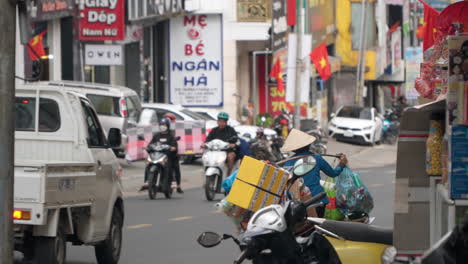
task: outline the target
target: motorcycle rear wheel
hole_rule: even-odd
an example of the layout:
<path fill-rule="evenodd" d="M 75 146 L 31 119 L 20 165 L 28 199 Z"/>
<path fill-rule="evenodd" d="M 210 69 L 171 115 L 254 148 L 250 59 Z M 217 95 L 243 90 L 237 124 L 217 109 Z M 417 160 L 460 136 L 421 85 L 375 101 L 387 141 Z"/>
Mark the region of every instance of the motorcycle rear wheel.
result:
<path fill-rule="evenodd" d="M 216 189 L 215 191 L 216 186 L 215 185 L 217 177 L 219 177 L 219 175 L 214 175 L 212 176 L 207 176 L 205 180 L 205 187 L 204 185 L 206 199 L 209 201 L 213 201 L 215 197 L 216 193 Z"/>

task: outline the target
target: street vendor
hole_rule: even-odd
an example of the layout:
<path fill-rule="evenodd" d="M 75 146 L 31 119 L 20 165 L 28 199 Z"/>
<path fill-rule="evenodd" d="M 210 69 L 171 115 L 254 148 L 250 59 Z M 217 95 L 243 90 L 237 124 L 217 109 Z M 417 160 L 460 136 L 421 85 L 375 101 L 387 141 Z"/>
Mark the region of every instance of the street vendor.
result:
<path fill-rule="evenodd" d="M 320 184 L 320 171 L 322 171 L 328 176 L 333 178 L 341 174 L 342 170 L 348 163 L 346 155 L 341 155 L 339 164 L 334 170 L 332 167 L 321 155 L 310 152 L 310 147 L 316 140 L 316 138 L 308 134 L 293 128 L 280 151 L 285 152 L 294 152 L 293 157 L 306 156 L 313 155 L 316 160 L 316 167 L 310 172 L 303 177 L 305 184 L 310 190 L 313 196 L 325 191 Z M 325 206 L 329 202 L 326 196 L 322 201 L 324 205 L 316 208 L 317 216 L 323 218 L 325 211 Z M 293 159 L 286 162 L 284 166 L 287 169 L 293 167 L 297 159 Z"/>

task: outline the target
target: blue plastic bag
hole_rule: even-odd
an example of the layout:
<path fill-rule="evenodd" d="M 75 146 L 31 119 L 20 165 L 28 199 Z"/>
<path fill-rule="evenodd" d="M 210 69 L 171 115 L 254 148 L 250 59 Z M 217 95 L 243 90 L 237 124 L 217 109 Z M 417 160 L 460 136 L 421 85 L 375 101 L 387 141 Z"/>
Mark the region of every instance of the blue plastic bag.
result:
<path fill-rule="evenodd" d="M 250 144 L 245 140 L 241 138 L 239 138 L 240 142 L 239 149 L 239 159 L 242 159 L 244 156 L 249 155 L 250 155 Z"/>
<path fill-rule="evenodd" d="M 363 212 L 369 214 L 372 210 L 374 206 L 373 199 L 370 193 L 367 188 L 362 182 L 358 173 L 353 171 L 349 167 L 345 167 L 342 172 L 339 176 L 335 178 L 336 190 L 336 202 L 337 206 L 341 212 L 345 215 L 355 212 Z"/>

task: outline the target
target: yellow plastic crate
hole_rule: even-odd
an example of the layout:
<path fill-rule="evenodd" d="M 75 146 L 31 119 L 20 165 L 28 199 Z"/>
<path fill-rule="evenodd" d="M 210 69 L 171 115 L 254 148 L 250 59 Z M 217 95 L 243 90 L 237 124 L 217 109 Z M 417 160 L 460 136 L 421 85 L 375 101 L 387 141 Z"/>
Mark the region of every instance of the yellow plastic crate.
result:
<path fill-rule="evenodd" d="M 254 212 L 266 206 L 277 203 L 279 202 L 280 198 L 270 193 L 273 193 L 279 196 L 281 195 L 286 185 L 289 175 L 287 171 L 246 156 L 242 161 L 235 181 L 227 198 L 228 201 L 242 208 L 250 210 Z"/>

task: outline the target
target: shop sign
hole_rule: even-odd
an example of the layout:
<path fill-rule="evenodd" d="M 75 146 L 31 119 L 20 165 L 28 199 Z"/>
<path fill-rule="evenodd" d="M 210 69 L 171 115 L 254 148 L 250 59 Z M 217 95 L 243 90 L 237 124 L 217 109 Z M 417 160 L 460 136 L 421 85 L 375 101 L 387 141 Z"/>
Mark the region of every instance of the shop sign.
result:
<path fill-rule="evenodd" d="M 123 65 L 123 49 L 121 45 L 96 45 L 87 44 L 85 47 L 85 65 Z"/>
<path fill-rule="evenodd" d="M 420 64 L 423 60 L 423 56 L 422 47 L 408 47 L 405 52 L 406 72 L 405 95 L 408 100 L 415 100 L 419 97 L 419 93 L 415 90 L 414 86 L 414 82 L 420 73 Z"/>
<path fill-rule="evenodd" d="M 237 22 L 269 22 L 271 19 L 271 0 L 237 0 Z"/>
<path fill-rule="evenodd" d="M 129 21 L 134 22 L 150 19 L 154 18 L 167 17 L 184 12 L 185 0 L 153 0 L 149 1 L 133 0 L 128 0 L 128 17 Z"/>
<path fill-rule="evenodd" d="M 82 0 L 79 2 L 80 24 L 79 39 L 82 41 L 112 41 L 123 40 L 125 36 L 125 27 L 124 20 L 125 16 L 124 5 L 125 4 L 124 0 Z"/>
<path fill-rule="evenodd" d="M 169 82 L 170 92 L 170 103 L 188 106 L 223 106 L 223 56 L 222 47 L 223 43 L 222 32 L 222 19 L 221 15 L 189 15 L 171 19 L 170 24 L 170 78 Z"/>
<path fill-rule="evenodd" d="M 29 0 L 27 2 L 29 14 L 31 21 L 36 21 L 51 20 L 59 18 L 74 15 L 75 5 L 73 0 Z"/>
<path fill-rule="evenodd" d="M 272 25 L 273 23 L 272 30 L 273 28 L 272 37 L 272 48 L 273 52 L 276 52 L 287 47 L 288 39 L 288 29 L 286 13 L 286 1 L 282 0 L 273 0 L 273 18 Z"/>
<path fill-rule="evenodd" d="M 312 46 L 313 49 L 319 45 L 324 42 L 328 45 L 333 43 L 334 39 L 335 25 L 335 1 L 327 0 L 308 0 L 308 8 L 309 26 L 313 41 Z"/>

